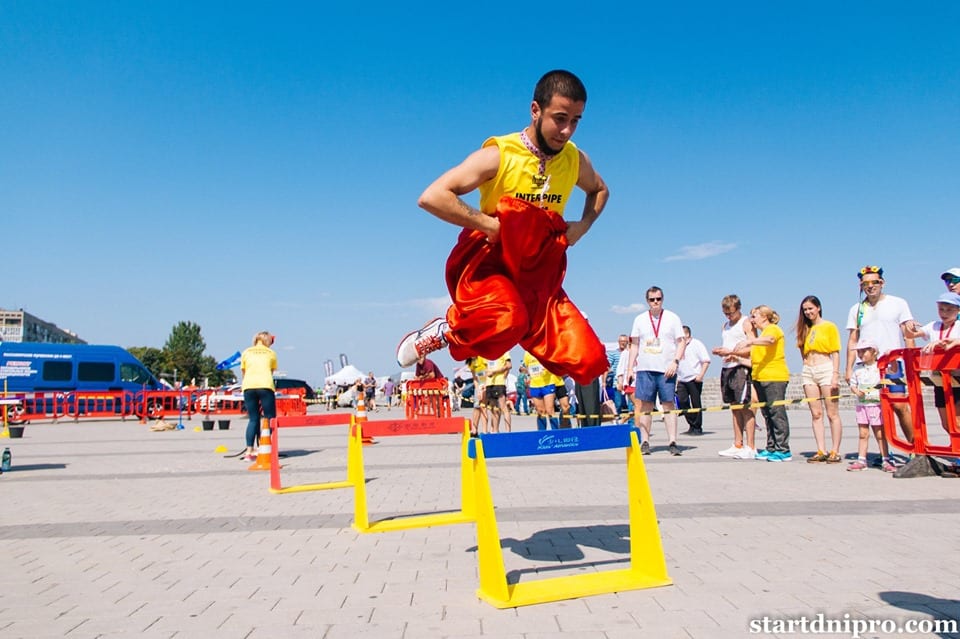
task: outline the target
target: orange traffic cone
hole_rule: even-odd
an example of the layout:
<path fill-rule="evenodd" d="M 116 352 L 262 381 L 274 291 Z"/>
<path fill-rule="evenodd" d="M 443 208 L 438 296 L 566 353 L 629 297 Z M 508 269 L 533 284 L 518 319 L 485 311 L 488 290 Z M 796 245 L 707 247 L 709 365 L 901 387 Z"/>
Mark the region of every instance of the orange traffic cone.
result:
<path fill-rule="evenodd" d="M 271 435 L 269 419 L 263 418 L 261 421 L 261 429 L 256 461 L 247 469 L 250 471 L 271 470 Z"/>
<path fill-rule="evenodd" d="M 362 398 L 357 401 L 355 420 L 355 423 L 359 426 L 367 421 L 366 414 L 365 402 Z M 372 445 L 376 443 L 373 437 L 364 435 L 362 438 L 363 445 Z"/>

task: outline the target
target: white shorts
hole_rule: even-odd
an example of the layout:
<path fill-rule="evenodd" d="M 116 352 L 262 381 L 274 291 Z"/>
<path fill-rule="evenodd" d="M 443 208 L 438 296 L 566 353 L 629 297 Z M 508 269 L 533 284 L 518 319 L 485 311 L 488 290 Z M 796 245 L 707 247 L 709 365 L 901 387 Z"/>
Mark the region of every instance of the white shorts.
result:
<path fill-rule="evenodd" d="M 834 370 L 832 362 L 829 361 L 822 364 L 814 365 L 803 365 L 801 376 L 802 385 L 814 385 L 818 387 L 826 386 L 830 386 L 833 380 L 833 374 Z"/>

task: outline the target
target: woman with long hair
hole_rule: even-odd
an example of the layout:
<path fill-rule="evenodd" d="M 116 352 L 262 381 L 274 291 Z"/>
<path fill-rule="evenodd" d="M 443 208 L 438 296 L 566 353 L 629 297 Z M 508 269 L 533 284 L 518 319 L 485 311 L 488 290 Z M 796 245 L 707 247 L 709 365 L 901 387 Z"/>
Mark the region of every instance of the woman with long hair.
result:
<path fill-rule="evenodd" d="M 841 341 L 837 325 L 822 318 L 822 304 L 815 295 L 808 295 L 802 300 L 796 325 L 796 343 L 803 357 L 803 365 L 801 378 L 806 399 L 817 399 L 808 403 L 812 419 L 812 426 L 817 448 L 816 454 L 807 459 L 808 463 L 839 463 L 841 459 L 839 452 L 842 434 L 842 424 L 839 412 L 839 386 Z M 831 448 L 826 452 L 823 415 L 825 406 L 830 425 L 831 435 Z"/>
<path fill-rule="evenodd" d="M 748 338 L 733 350 L 737 351 L 749 346 L 751 355 L 752 371 L 751 376 L 758 400 L 762 403 L 762 410 L 767 432 L 767 440 L 766 449 L 757 452 L 755 459 L 762 461 L 785 462 L 792 460 L 789 442 L 789 422 L 785 406 L 781 405 L 771 406 L 772 403 L 784 400 L 789 379 L 789 372 L 784 353 L 784 333 L 778 325 L 781 316 L 768 306 L 762 305 L 752 309 L 750 317 L 754 328 L 759 331 L 759 335 Z"/>

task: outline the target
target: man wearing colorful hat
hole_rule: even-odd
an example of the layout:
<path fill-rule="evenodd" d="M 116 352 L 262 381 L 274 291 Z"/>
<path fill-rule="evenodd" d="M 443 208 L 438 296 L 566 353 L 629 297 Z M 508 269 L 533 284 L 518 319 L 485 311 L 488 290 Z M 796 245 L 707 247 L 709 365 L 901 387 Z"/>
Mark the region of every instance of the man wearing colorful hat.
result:
<path fill-rule="evenodd" d="M 861 301 L 850 308 L 846 327 L 849 332 L 845 378 L 849 385 L 857 355 L 856 344 L 863 339 L 875 343 L 881 356 L 893 350 L 914 346 L 914 339 L 908 336 L 916 332 L 919 327 L 913 316 L 905 299 L 883 293 L 884 280 L 882 267 L 877 266 L 864 266 L 857 274 L 860 283 Z M 906 393 L 906 387 L 903 382 L 903 364 L 899 360 L 890 363 L 884 375 L 888 382 L 888 390 L 892 397 L 903 397 Z M 893 407 L 905 439 L 913 441 L 913 422 L 908 403 L 896 402 Z"/>

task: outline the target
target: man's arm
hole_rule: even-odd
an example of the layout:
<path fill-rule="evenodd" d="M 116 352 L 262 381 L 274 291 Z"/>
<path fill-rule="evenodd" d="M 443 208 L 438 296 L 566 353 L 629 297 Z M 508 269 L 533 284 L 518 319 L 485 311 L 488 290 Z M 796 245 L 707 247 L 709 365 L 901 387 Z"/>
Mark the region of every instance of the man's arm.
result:
<path fill-rule="evenodd" d="M 625 382 L 631 372 L 635 369 L 636 361 L 638 354 L 638 341 L 634 341 L 640 338 L 631 336 L 630 341 L 627 369 L 625 373 Z"/>
<path fill-rule="evenodd" d="M 915 320 L 911 319 L 901 323 L 901 331 L 904 337 L 906 348 L 914 348 L 916 344 L 915 339 L 916 333 L 920 331 L 920 326 Z"/>
<path fill-rule="evenodd" d="M 683 358 L 686 347 L 686 339 L 681 335 L 676 342 L 677 347 L 674 360 L 668 363 L 664 373 L 665 377 L 670 378 L 676 375 L 679 363 Z"/>
<path fill-rule="evenodd" d="M 499 236 L 499 220 L 483 213 L 463 201 L 460 196 L 473 191 L 481 184 L 495 177 L 499 167 L 499 148 L 494 145 L 479 149 L 470 155 L 460 164 L 449 170 L 432 183 L 421 195 L 418 201 L 419 206 L 439 218 L 452 224 L 468 229 L 483 231 L 491 242 L 495 242 Z"/>
<path fill-rule="evenodd" d="M 701 344 L 701 345 L 698 349 L 699 361 L 701 365 L 700 373 L 696 376 L 696 381 L 702 382 L 704 378 L 711 361 L 705 346 Z"/>
<path fill-rule="evenodd" d="M 569 222 L 566 234 L 569 246 L 573 246 L 590 228 L 602 212 L 607 202 L 609 195 L 609 191 L 605 183 L 593 167 L 587 155 L 580 150 L 579 174 L 577 184 L 586 194 L 583 213 L 581 220 Z"/>

